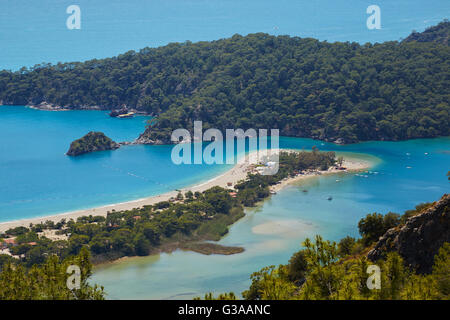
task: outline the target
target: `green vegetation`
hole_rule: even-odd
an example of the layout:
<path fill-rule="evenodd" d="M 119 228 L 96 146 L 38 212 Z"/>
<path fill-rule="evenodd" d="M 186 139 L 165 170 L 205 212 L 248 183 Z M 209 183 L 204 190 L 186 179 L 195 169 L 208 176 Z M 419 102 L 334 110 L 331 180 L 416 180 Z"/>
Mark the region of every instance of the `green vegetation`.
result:
<path fill-rule="evenodd" d="M 196 252 L 207 255 L 214 254 L 230 255 L 233 254 L 240 253 L 244 251 L 244 249 L 240 247 L 227 246 L 219 245 L 212 243 L 196 243 L 190 242 L 183 246 L 182 245 L 182 249 Z"/>
<path fill-rule="evenodd" d="M 413 31 L 407 38 L 402 41 L 405 42 L 409 42 L 413 41 L 420 42 L 433 42 L 440 43 L 444 44 L 448 46 L 449 42 L 450 31 L 450 23 L 446 18 L 444 21 L 435 26 L 428 28 L 424 32 L 420 33 Z"/>
<path fill-rule="evenodd" d="M 86 153 L 97 151 L 111 150 L 116 149 L 121 146 L 106 136 L 101 132 L 90 132 L 81 138 L 76 140 L 71 143 L 69 151 L 68 150 L 67 155 L 72 156 L 77 156 Z"/>
<path fill-rule="evenodd" d="M 369 214 L 359 222 L 358 227 L 362 238 L 358 239 L 346 236 L 339 243 L 324 240 L 321 236 L 316 236 L 314 240 L 307 239 L 302 243 L 303 249 L 293 254 L 287 265 L 267 267 L 251 275 L 252 282 L 248 290 L 242 293 L 244 298 L 250 300 L 320 300 L 383 299 L 403 299 L 407 300 L 424 299 L 450 299 L 450 242 L 445 242 L 433 258 L 433 267 L 431 273 L 420 273 L 406 264 L 402 256 L 397 251 L 387 251 L 383 258 L 373 262 L 367 258 L 367 253 L 378 240 L 377 236 L 383 234 L 389 229 L 404 226 L 407 219 L 422 213 L 434 204 L 420 204 L 413 210 L 406 211 L 404 215 L 389 213 L 383 217 L 377 213 Z M 368 281 L 373 283 L 367 270 L 368 266 L 376 264 L 380 269 L 380 288 L 369 289 L 367 285 Z M 204 296 L 206 300 L 217 299 L 232 300 L 236 299 L 234 292 L 219 295 L 216 299 L 211 293 Z M 443 215 L 438 215 L 440 219 L 445 219 Z M 415 244 L 411 244 L 413 251 Z"/>
<path fill-rule="evenodd" d="M 449 114 L 448 71 L 450 67 L 450 47 L 437 42 L 395 41 L 378 44 L 328 43 L 312 39 L 256 33 L 244 37 L 239 35 L 217 41 L 193 43 L 175 43 L 159 48 L 146 48 L 137 52 L 131 51 L 113 58 L 52 65 L 37 65 L 30 69 L 23 68 L 16 72 L 0 71 L 0 100 L 4 104 L 26 104 L 37 105 L 43 102 L 69 108 L 81 108 L 98 107 L 106 109 L 127 107 L 157 115 L 156 119 L 143 135 L 149 142 L 159 140 L 170 144 L 170 133 L 177 128 L 192 128 L 194 120 L 202 120 L 205 127 L 213 127 L 222 130 L 228 128 L 279 128 L 281 135 L 318 138 L 331 141 L 352 142 L 367 140 L 392 140 L 444 136 L 450 135 Z M 448 36 L 448 22 L 440 29 Z"/>
<path fill-rule="evenodd" d="M 403 299 L 407 300 L 424 299 L 449 299 L 450 287 L 448 272 L 450 265 L 450 243 L 445 243 L 435 258 L 435 263 L 432 274 L 426 275 L 416 274 L 405 265 L 401 256 L 396 252 L 390 252 L 384 260 L 380 260 L 375 263 L 381 270 L 381 288 L 370 290 L 367 286 L 368 275 L 367 267 L 374 264 L 362 254 L 357 252 L 363 248 L 355 244 L 353 256 L 345 255 L 339 252 L 338 246 L 335 242 L 325 241 L 318 235 L 313 242 L 307 238 L 303 244 L 304 248 L 293 256 L 287 265 L 271 266 L 251 275 L 252 283 L 249 289 L 243 292 L 244 298 L 251 300 L 258 299 L 265 300 L 269 299 L 284 300 L 296 299 L 305 300 L 315 300 L 392 299 Z"/>
<path fill-rule="evenodd" d="M 15 264 L 11 262 L 5 263 L 0 271 L 0 300 L 103 300 L 104 296 L 103 287 L 89 285 L 87 281 L 91 274 L 92 266 L 89 260 L 89 251 L 83 248 L 77 256 L 71 256 L 62 261 L 55 255 L 49 256 L 42 265 L 35 265 L 28 269 L 19 264 Z M 70 290 L 67 285 L 68 277 L 71 276 L 67 272 L 69 266 L 74 265 L 79 267 L 81 272 L 79 289 L 74 289 Z"/>
<path fill-rule="evenodd" d="M 269 175 L 249 174 L 249 179 L 234 186 L 239 191 L 237 197 L 243 204 L 243 205 L 248 207 L 252 206 L 257 202 L 269 196 L 270 192 L 269 187 L 286 178 L 293 176 L 306 170 L 314 170 L 316 169 L 325 170 L 334 165 L 336 161 L 334 152 L 319 152 L 317 148 L 313 147 L 311 152 L 303 152 L 297 153 L 281 152 L 279 155 L 279 171 L 274 175 Z"/>
<path fill-rule="evenodd" d="M 63 220 L 56 224 L 52 222 L 7 230 L 5 236 L 14 238 L 16 246 L 9 246 L 10 252 L 16 256 L 21 256 L 20 263 L 28 267 L 45 262 L 45 256 L 56 255 L 62 259 L 79 253 L 82 248 L 87 247 L 91 253 L 93 262 L 98 263 L 117 259 L 124 256 L 142 256 L 161 251 L 169 251 L 179 248 L 204 253 L 232 254 L 242 252 L 242 248 L 221 246 L 201 242 L 205 240 L 217 241 L 228 232 L 228 226 L 244 216 L 243 206 L 251 206 L 269 196 L 269 186 L 278 183 L 281 179 L 308 169 L 321 169 L 325 170 L 335 162 L 335 154 L 331 152 L 323 153 L 314 148 L 312 152 L 280 152 L 280 168 L 278 174 L 273 176 L 262 176 L 258 174 L 249 174 L 247 180 L 239 182 L 236 186 L 236 198 L 231 195 L 231 191 L 220 187 L 214 187 L 202 192 L 180 194 L 171 200 L 127 211 L 109 212 L 106 217 L 100 216 L 86 216 L 68 221 Z M 66 236 L 66 240 L 62 239 L 53 241 L 39 234 L 45 230 L 56 230 L 57 235 Z"/>

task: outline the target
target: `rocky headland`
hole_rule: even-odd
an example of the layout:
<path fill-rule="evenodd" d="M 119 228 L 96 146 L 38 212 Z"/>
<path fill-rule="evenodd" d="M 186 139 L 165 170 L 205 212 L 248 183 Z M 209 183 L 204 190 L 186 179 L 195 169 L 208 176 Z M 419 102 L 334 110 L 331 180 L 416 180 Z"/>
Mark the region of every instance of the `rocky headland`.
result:
<path fill-rule="evenodd" d="M 66 154 L 69 156 L 77 156 L 83 154 L 97 151 L 112 150 L 118 149 L 120 146 L 120 144 L 115 142 L 111 139 L 101 132 L 90 132 L 83 137 L 72 142 L 68 151 Z"/>

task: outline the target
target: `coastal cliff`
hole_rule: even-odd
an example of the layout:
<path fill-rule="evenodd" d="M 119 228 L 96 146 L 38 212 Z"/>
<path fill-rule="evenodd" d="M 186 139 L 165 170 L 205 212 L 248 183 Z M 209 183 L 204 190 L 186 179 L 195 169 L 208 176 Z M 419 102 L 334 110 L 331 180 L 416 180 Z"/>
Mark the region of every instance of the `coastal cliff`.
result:
<path fill-rule="evenodd" d="M 387 252 L 396 251 L 401 255 L 406 264 L 413 268 L 419 273 L 431 273 L 434 260 L 434 257 L 445 242 L 450 242 L 450 194 L 445 194 L 442 198 L 430 207 L 422 212 L 409 218 L 404 225 L 389 229 L 379 240 L 374 247 L 368 254 L 368 258 L 373 261 L 377 261 L 385 256 Z"/>
<path fill-rule="evenodd" d="M 96 151 L 113 150 L 120 148 L 120 144 L 118 144 L 101 132 L 90 132 L 83 137 L 72 142 L 68 151 L 66 155 L 72 156 L 76 156 L 87 153 Z"/>

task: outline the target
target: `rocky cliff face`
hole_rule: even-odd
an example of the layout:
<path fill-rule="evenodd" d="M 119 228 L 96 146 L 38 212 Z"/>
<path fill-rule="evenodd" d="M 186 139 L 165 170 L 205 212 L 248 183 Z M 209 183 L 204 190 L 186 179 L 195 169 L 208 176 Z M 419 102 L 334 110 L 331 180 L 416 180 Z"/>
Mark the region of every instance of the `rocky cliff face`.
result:
<path fill-rule="evenodd" d="M 101 132 L 90 132 L 83 137 L 72 142 L 69 150 L 66 155 L 73 156 L 77 156 L 82 154 L 96 151 L 113 150 L 119 148 L 121 145 L 115 142 Z"/>
<path fill-rule="evenodd" d="M 375 246 L 368 254 L 368 258 L 373 261 L 380 259 L 389 251 L 397 251 L 403 258 L 406 264 L 412 267 L 420 273 L 431 273 L 435 255 L 444 242 L 450 242 L 450 194 L 445 194 L 442 198 L 431 207 L 419 214 L 409 218 L 403 226 L 390 229 L 381 237 Z"/>

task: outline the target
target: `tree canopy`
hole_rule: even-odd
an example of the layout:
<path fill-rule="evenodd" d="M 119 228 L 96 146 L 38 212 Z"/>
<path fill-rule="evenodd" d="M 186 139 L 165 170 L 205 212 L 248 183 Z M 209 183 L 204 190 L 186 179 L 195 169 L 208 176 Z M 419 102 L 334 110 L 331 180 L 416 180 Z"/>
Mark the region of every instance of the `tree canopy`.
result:
<path fill-rule="evenodd" d="M 174 43 L 158 48 L 146 48 L 137 52 L 131 51 L 113 58 L 81 62 L 36 65 L 30 69 L 24 68 L 16 72 L 0 71 L 0 101 L 4 104 L 38 105 L 43 102 L 69 108 L 98 108 L 109 109 L 127 106 L 159 116 L 145 134 L 150 138 L 169 142 L 172 130 L 178 128 L 192 128 L 193 120 L 202 120 L 205 126 L 221 129 L 232 128 L 279 128 L 282 135 L 354 142 L 364 140 L 393 140 L 425 137 L 446 136 L 450 134 L 449 93 L 450 48 L 439 41 L 435 42 L 406 41 L 402 42 L 392 41 L 379 44 L 337 43 L 322 42 L 314 39 L 256 33 L 245 36 L 235 35 L 230 38 L 210 42 L 186 43 Z"/>

